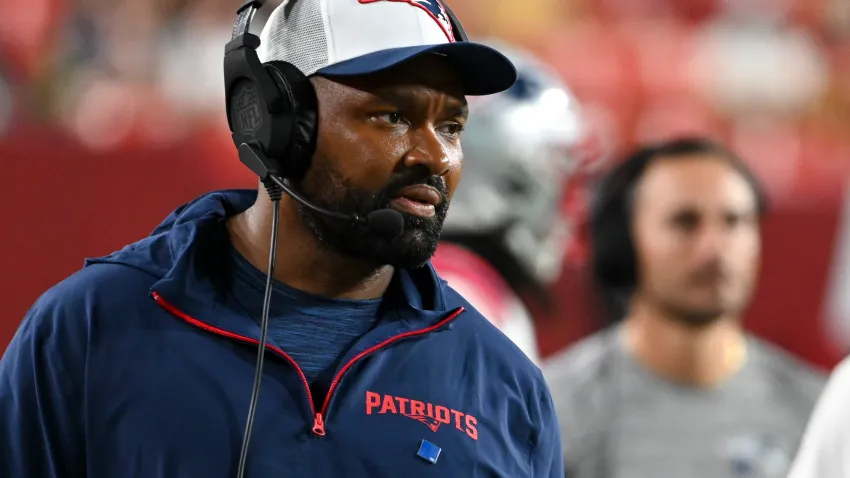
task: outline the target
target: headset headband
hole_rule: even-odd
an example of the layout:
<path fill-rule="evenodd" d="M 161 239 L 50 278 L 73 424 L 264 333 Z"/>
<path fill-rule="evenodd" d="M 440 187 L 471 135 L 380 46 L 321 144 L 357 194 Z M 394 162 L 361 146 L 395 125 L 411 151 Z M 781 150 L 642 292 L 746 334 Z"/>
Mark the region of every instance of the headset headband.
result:
<path fill-rule="evenodd" d="M 245 39 L 233 45 L 233 48 L 244 45 L 256 48 L 259 46 L 259 40 L 256 36 L 249 33 L 251 23 L 255 14 L 264 4 L 266 0 L 246 0 L 237 10 L 237 18 L 233 27 L 231 41 L 228 45 L 227 51 L 230 51 L 232 43 L 241 37 Z M 444 1 L 436 0 L 440 1 L 448 16 L 452 27 L 455 38 L 459 41 L 469 42 L 466 32 L 462 25 L 448 5 Z M 257 38 L 256 45 L 253 45 L 254 40 L 248 40 L 249 37 Z"/>

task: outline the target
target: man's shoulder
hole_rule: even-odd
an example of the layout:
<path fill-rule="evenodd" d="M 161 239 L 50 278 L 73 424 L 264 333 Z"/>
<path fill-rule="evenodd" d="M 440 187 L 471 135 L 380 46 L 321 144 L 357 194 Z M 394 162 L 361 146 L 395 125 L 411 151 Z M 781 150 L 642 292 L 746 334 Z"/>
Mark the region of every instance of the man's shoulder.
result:
<path fill-rule="evenodd" d="M 543 373 L 551 391 L 563 441 L 565 459 L 570 466 L 575 466 L 583 457 L 593 453 L 593 449 L 599 445 L 598 432 L 605 420 L 608 409 L 608 392 L 605 386 L 605 370 L 615 357 L 617 342 L 617 328 L 608 328 L 583 338 L 546 360 L 543 365 Z"/>
<path fill-rule="evenodd" d="M 56 321 L 67 327 L 73 324 L 80 325 L 95 315 L 104 315 L 116 310 L 126 310 L 133 307 L 136 301 L 149 300 L 148 292 L 156 278 L 137 269 L 116 264 L 99 263 L 84 267 L 48 289 L 35 301 L 28 314 L 31 320 L 38 322 L 47 321 Z"/>
<path fill-rule="evenodd" d="M 61 357 L 68 367 L 79 364 L 85 355 L 93 333 L 102 333 L 105 322 L 99 319 L 108 317 L 122 320 L 131 311 L 141 308 L 137 298 L 148 299 L 145 293 L 155 279 L 135 269 L 111 264 L 97 264 L 83 268 L 50 288 L 35 301 L 24 318 L 7 350 L 8 354 L 24 353 L 29 348 L 37 348 L 46 356 Z"/>
<path fill-rule="evenodd" d="M 119 300 L 123 303 L 129 295 L 137 295 L 140 289 L 149 289 L 158 278 L 150 274 L 135 268 L 113 263 L 96 263 L 87 266 L 77 271 L 48 289 L 38 300 L 35 304 L 48 305 L 56 305 L 65 303 L 76 304 L 82 304 L 93 300 L 102 301 Z"/>
<path fill-rule="evenodd" d="M 808 408 L 813 407 L 826 384 L 828 377 L 826 373 L 810 365 L 775 345 L 755 337 L 749 337 L 755 361 L 762 370 L 769 375 L 770 380 L 789 394 L 788 396 L 797 397 L 801 405 Z"/>
<path fill-rule="evenodd" d="M 460 334 L 465 345 L 471 347 L 483 355 L 492 368 L 517 372 L 521 375 L 530 377 L 542 383 L 543 379 L 541 371 L 523 351 L 495 325 L 464 297 L 449 286 L 445 290 L 447 305 L 451 308 L 463 307 L 464 311 L 463 316 L 456 322 L 455 331 Z"/>

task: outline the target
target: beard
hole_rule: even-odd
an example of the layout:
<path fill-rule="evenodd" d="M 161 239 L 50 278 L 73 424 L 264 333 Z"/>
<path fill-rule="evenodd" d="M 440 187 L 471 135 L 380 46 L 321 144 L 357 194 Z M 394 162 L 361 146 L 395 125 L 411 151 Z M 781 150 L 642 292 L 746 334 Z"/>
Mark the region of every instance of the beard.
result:
<path fill-rule="evenodd" d="M 667 297 L 664 305 L 672 314 L 676 321 L 690 328 L 703 328 L 708 327 L 725 318 L 741 316 L 750 302 L 753 285 L 753 280 L 738 280 L 720 285 L 706 297 L 702 293 L 695 297 L 687 293 L 687 289 L 681 290 L 680 294 L 672 294 Z"/>
<path fill-rule="evenodd" d="M 315 169 L 301 184 L 302 193 L 308 200 L 325 209 L 344 214 L 356 214 L 363 217 L 376 210 L 389 208 L 391 200 L 404 188 L 414 185 L 428 185 L 440 192 L 444 200 L 435 207 L 435 214 L 431 217 L 421 217 L 398 211 L 403 216 L 404 230 L 401 235 L 393 238 L 374 232 L 366 225 L 330 218 L 298 205 L 299 213 L 304 224 L 312 233 L 321 247 L 352 258 L 400 268 L 415 268 L 424 265 L 435 253 L 449 205 L 447 187 L 443 177 L 433 175 L 425 168 L 412 168 L 397 176 L 378 192 L 364 190 L 356 187 L 339 175 L 337 171 L 314 164 Z"/>
<path fill-rule="evenodd" d="M 673 294 L 665 297 L 656 298 L 657 302 L 672 320 L 690 329 L 700 329 L 708 327 L 727 317 L 739 316 L 745 307 L 746 299 L 742 302 L 719 298 L 715 300 L 699 301 L 684 299 L 680 296 Z"/>
<path fill-rule="evenodd" d="M 691 307 L 680 304 L 666 304 L 664 308 L 666 309 L 673 320 L 686 327 L 692 329 L 700 329 L 708 327 L 717 322 L 722 318 L 726 316 L 727 310 L 719 307 Z"/>

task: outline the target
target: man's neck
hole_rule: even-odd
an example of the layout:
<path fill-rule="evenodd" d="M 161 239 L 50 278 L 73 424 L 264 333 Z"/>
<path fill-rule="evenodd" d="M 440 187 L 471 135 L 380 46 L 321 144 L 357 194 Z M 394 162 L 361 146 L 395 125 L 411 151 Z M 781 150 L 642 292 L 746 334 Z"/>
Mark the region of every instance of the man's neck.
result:
<path fill-rule="evenodd" d="M 274 276 L 275 280 L 304 292 L 327 297 L 362 300 L 382 297 L 392 278 L 393 270 L 392 266 L 379 266 L 347 257 L 321 247 L 312 233 L 304 225 L 294 204 L 288 197 L 284 196 L 280 208 L 281 214 Z M 228 220 L 227 227 L 231 242 L 236 250 L 260 271 L 267 273 L 273 206 L 265 191 L 261 189 L 256 202 L 252 207 Z"/>
<path fill-rule="evenodd" d="M 746 340 L 738 321 L 731 317 L 718 318 L 714 323 L 699 327 L 685 325 L 645 305 L 634 304 L 624 323 L 624 336 L 627 350 L 640 362 L 653 372 L 665 379 L 675 383 L 702 388 L 712 388 L 719 385 L 739 371 L 746 360 Z"/>

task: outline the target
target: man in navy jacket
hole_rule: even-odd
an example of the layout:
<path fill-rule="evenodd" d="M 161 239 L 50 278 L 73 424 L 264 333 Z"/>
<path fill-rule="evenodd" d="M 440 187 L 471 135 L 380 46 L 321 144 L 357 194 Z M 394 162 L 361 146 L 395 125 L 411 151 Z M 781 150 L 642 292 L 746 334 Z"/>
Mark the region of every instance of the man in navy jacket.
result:
<path fill-rule="evenodd" d="M 316 152 L 299 188 L 312 201 L 336 212 L 365 214 L 386 207 L 403 213 L 403 235 L 389 240 L 357 225 L 337 222 L 300 207 L 286 195 L 281 202 L 279 240 L 269 320 L 269 337 L 246 477 L 554 477 L 563 475 L 560 437 L 550 395 L 539 370 L 502 334 L 436 275 L 428 260 L 435 250 L 449 201 L 459 181 L 462 162 L 460 139 L 466 116 L 465 94 L 491 94 L 509 88 L 516 75 L 509 61 L 487 46 L 456 43 L 438 1 L 307 0 L 283 3 L 272 15 L 262 34 L 264 61 L 288 60 L 310 77 L 318 98 L 319 124 Z M 0 476 L 7 478 L 111 477 L 214 478 L 235 476 L 251 392 L 259 337 L 272 204 L 266 191 L 215 191 L 177 209 L 146 238 L 108 256 L 87 261 L 84 268 L 46 292 L 32 307 L 0 362 Z"/>

